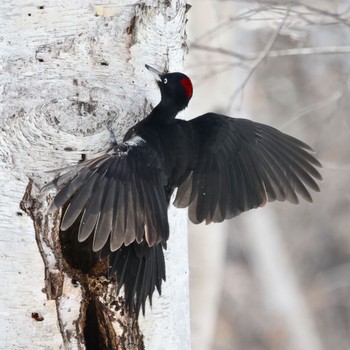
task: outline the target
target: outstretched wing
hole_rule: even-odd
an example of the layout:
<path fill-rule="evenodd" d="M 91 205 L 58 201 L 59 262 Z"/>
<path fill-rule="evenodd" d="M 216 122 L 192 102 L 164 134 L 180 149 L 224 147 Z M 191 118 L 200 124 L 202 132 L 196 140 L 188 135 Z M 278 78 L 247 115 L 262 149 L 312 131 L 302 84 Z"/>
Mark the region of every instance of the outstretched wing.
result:
<path fill-rule="evenodd" d="M 113 152 L 85 162 L 77 166 L 76 170 L 63 175 L 53 181 L 49 186 L 53 184 L 59 186 L 66 182 L 56 195 L 50 207 L 54 210 L 67 205 L 61 224 L 61 229 L 66 230 L 81 216 L 78 237 L 79 242 L 84 241 L 93 233 L 93 251 L 99 251 L 104 247 L 113 252 L 123 245 L 127 246 L 135 241 L 139 243 L 146 241 L 150 247 L 159 242 L 167 240 L 169 233 L 167 214 L 167 205 L 164 188 L 166 180 L 161 162 L 156 152 L 146 141 L 139 137 L 133 138 L 116 147 Z M 105 247 L 106 243 L 110 247 Z"/>
<path fill-rule="evenodd" d="M 190 174 L 179 186 L 174 205 L 178 207 L 189 207 L 189 218 L 193 223 L 207 222 L 219 222 L 238 215 L 242 212 L 265 205 L 267 201 L 285 200 L 298 204 L 298 195 L 311 202 L 309 190 L 320 191 L 316 181 L 323 179 L 315 167 L 321 167 L 319 161 L 310 154 L 311 148 L 304 143 L 269 126 L 244 119 L 236 119 L 212 113 L 208 113 L 189 121 L 198 138 L 199 148 L 196 163 Z"/>

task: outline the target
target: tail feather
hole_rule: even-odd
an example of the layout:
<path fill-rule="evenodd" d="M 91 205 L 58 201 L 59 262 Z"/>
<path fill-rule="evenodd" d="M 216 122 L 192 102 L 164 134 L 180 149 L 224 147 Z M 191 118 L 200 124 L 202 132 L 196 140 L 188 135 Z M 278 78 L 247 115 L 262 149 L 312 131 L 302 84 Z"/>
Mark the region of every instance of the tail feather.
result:
<path fill-rule="evenodd" d="M 144 243 L 139 244 L 135 242 L 127 246 L 124 245 L 119 249 L 110 255 L 109 277 L 115 276 L 118 284 L 118 294 L 122 286 L 124 286 L 125 301 L 127 309 L 130 315 L 135 311 L 138 318 L 141 307 L 144 315 L 147 297 L 152 305 L 152 296 L 156 288 L 161 295 L 161 289 L 162 281 L 166 279 L 165 264 L 162 244 L 157 244 L 151 247 Z"/>

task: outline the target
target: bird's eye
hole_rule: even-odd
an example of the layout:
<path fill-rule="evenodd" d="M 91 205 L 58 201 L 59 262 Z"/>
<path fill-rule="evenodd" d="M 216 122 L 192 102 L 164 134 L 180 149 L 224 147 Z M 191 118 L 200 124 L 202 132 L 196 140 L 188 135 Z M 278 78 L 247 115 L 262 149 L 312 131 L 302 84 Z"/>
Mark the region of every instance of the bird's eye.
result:
<path fill-rule="evenodd" d="M 166 84 L 167 84 L 167 78 L 164 78 L 163 83 Z"/>

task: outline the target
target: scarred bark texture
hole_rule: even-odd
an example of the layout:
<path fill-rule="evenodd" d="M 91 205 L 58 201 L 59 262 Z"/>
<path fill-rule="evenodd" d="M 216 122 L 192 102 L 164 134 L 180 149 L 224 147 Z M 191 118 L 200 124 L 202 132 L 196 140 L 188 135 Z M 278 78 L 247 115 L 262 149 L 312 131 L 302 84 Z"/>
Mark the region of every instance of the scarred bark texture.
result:
<path fill-rule="evenodd" d="M 0 255 L 2 270 L 2 280 L 8 292 L 0 297 L 2 315 L 0 322 L 0 343 L 9 349 L 98 349 L 185 349 L 189 347 L 188 282 L 186 223 L 184 212 L 170 214 L 172 236 L 167 254 L 168 278 L 162 299 L 154 299 L 154 311 L 146 310 L 146 319 L 141 319 L 141 328 L 135 319 L 127 317 L 123 310 L 123 298 L 115 296 L 114 285 L 105 279 L 106 262 L 100 262 L 83 246 L 82 254 L 73 254 L 75 243 L 74 228 L 64 233 L 59 231 L 60 213 L 46 214 L 52 194 L 40 194 L 40 187 L 57 174 L 46 171 L 72 165 L 107 148 L 113 130 L 117 139 L 121 139 L 127 128 L 146 115 L 159 98 L 156 86 L 144 67 L 146 62 L 160 69 L 180 70 L 186 48 L 185 26 L 187 6 L 185 0 L 161 1 L 117 1 L 88 3 L 84 1 L 31 1 L 9 0 L 0 5 L 0 207 Z"/>

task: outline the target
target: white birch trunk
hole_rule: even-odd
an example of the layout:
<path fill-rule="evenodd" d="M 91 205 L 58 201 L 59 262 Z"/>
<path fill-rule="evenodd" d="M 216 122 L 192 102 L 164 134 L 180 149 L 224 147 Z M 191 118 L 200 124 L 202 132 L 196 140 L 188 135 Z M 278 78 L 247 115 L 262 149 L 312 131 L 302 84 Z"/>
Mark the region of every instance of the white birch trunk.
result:
<path fill-rule="evenodd" d="M 144 117 L 159 97 L 153 78 L 144 70 L 144 64 L 148 63 L 160 69 L 181 70 L 185 48 L 186 0 L 158 1 L 112 0 L 107 3 L 98 0 L 92 4 L 82 0 L 43 1 L 9 0 L 0 4 L 0 245 L 2 285 L 0 299 L 0 348 L 13 349 L 85 349 L 83 329 L 87 303 L 82 286 L 77 283 L 62 261 L 58 239 L 59 217 L 46 216 L 48 198 L 39 195 L 38 189 L 55 175 L 46 171 L 75 164 L 83 157 L 91 158 L 96 152 L 106 149 L 110 140 L 109 129 L 113 129 L 119 141 L 127 128 Z M 100 300 L 106 307 L 104 311 L 106 332 L 103 336 L 111 338 L 110 348 L 127 349 L 142 348 L 144 342 L 145 349 L 189 349 L 188 271 L 186 218 L 183 212 L 177 213 L 170 211 L 171 237 L 166 257 L 167 279 L 162 297 L 153 299 L 154 311 L 146 310 L 146 318 L 140 321 L 141 337 L 137 323 L 120 315 L 111 304 L 119 303 L 102 277 L 93 281 L 102 290 Z"/>

